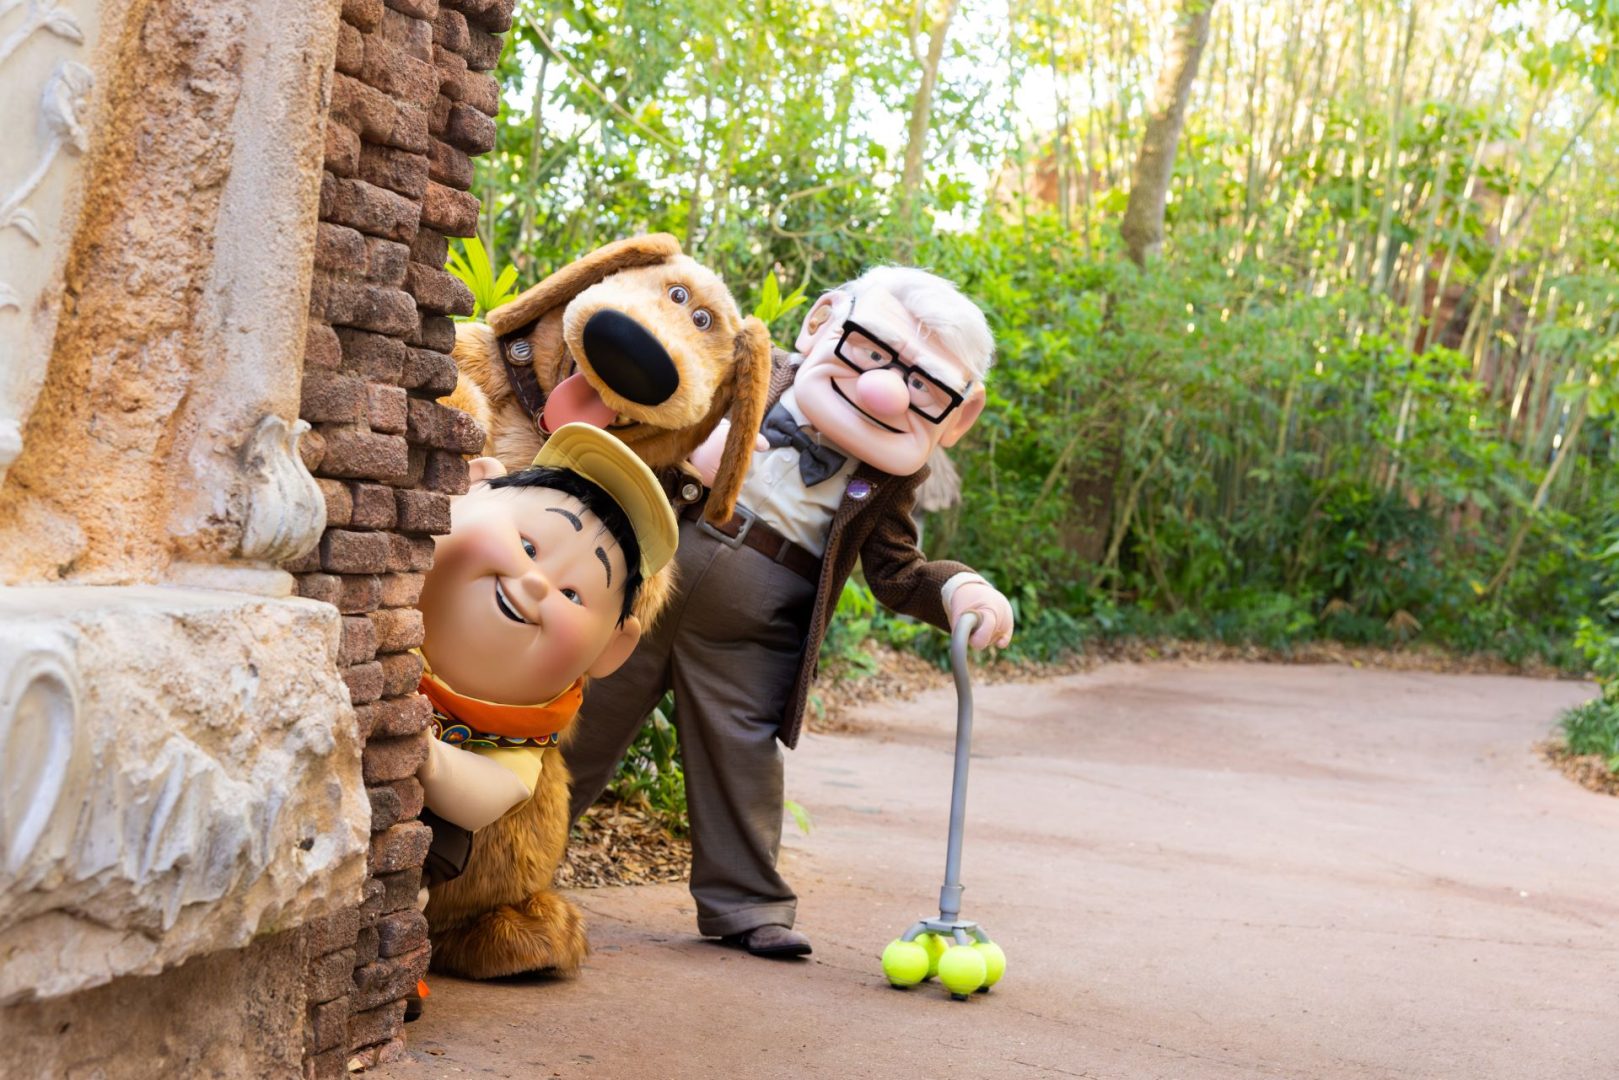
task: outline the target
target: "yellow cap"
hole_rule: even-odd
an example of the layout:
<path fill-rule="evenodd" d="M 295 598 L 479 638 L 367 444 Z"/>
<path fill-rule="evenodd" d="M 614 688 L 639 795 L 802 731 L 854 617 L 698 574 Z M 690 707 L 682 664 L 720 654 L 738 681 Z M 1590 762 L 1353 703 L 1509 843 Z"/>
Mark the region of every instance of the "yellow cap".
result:
<path fill-rule="evenodd" d="M 678 523 L 659 482 L 649 467 L 611 433 L 587 423 L 576 422 L 564 425 L 554 432 L 533 460 L 533 466 L 547 466 L 571 470 L 605 490 L 628 517 L 640 547 L 642 578 L 649 578 L 671 561 L 678 543 Z"/>

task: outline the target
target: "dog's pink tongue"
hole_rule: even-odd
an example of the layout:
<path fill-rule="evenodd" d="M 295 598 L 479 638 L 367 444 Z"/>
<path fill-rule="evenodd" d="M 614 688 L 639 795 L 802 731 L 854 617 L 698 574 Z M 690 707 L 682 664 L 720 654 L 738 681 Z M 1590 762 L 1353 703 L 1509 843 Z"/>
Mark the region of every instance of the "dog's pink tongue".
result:
<path fill-rule="evenodd" d="M 618 415 L 586 381 L 582 372 L 577 372 L 556 385 L 548 396 L 542 415 L 545 429 L 553 433 L 568 422 L 583 422 L 605 429 Z"/>

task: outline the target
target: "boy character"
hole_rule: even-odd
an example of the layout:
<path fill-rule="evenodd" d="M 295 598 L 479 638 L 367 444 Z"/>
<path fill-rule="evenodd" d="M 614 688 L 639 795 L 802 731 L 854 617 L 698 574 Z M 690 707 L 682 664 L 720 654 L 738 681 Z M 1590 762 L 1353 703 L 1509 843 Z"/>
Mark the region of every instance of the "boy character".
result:
<path fill-rule="evenodd" d="M 784 794 L 781 744 L 796 745 L 821 642 L 857 556 L 879 602 L 947 630 L 970 611 L 981 615 L 973 647 L 1010 643 L 1014 619 L 1007 599 L 964 564 L 923 558 L 910 513 L 931 451 L 957 443 L 979 416 L 994 345 L 982 312 L 945 280 L 920 270 L 885 266 L 824 295 L 814 304 L 796 341 L 799 356 L 777 354 L 765 416 L 735 516 L 718 528 L 700 520 L 700 506 L 686 511 L 680 529 L 677 591 L 660 621 L 617 675 L 592 684 L 582 709 L 589 719 L 565 753 L 573 777 L 572 812 L 575 818 L 596 799 L 645 717 L 668 688 L 674 690 L 692 831 L 693 865 L 690 881 L 700 932 L 765 956 L 799 956 L 812 951 L 807 937 L 792 928 L 797 898 L 777 871 Z M 726 434 L 723 427 L 691 457 L 705 478 L 713 473 Z"/>
<path fill-rule="evenodd" d="M 418 772 L 434 840 L 426 874 L 434 885 L 459 875 L 471 853 L 471 834 L 532 798 L 550 751 L 578 712 L 585 678 L 607 675 L 624 663 L 641 638 L 642 625 L 633 612 L 641 584 L 673 556 L 678 525 L 652 471 L 611 434 L 587 424 L 568 424 L 554 434 L 528 469 L 509 475 L 493 457 L 471 462 L 471 489 L 452 503 L 452 530 L 436 540 L 434 565 L 425 580 L 419 604 L 424 624 L 422 692 L 431 701 L 434 717 L 428 757 Z"/>

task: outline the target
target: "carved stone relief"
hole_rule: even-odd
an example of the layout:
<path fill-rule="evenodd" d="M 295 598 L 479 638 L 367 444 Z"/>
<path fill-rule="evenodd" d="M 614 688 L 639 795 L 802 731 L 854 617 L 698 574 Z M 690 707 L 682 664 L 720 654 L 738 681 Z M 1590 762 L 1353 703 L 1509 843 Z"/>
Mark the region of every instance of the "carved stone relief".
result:
<path fill-rule="evenodd" d="M 173 588 L 57 587 L 0 589 L 0 957 L 0 1004 L 73 992 L 128 974 L 151 973 L 202 953 L 243 946 L 257 936 L 355 901 L 364 870 L 369 815 L 360 775 L 358 735 L 346 688 L 335 672 L 340 616 L 326 604 Z"/>
<path fill-rule="evenodd" d="M 0 354 L 10 362 L 0 366 L 0 483 L 21 450 L 21 430 L 40 388 L 56 318 L 55 284 L 69 241 L 73 172 L 70 161 L 89 149 L 87 118 L 96 79 L 84 62 L 89 34 L 95 30 L 94 4 L 83 14 L 55 0 L 0 0 L 0 116 L 5 122 L 7 146 L 0 158 Z"/>

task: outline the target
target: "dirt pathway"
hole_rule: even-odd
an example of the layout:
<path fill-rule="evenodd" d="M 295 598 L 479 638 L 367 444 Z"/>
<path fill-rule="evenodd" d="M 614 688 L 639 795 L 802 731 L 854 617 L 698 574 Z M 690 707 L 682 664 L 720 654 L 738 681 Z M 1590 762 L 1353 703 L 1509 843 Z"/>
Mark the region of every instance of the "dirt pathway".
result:
<path fill-rule="evenodd" d="M 1083 676 L 980 689 L 964 872 L 967 916 L 981 920 L 1009 954 L 1008 976 L 992 993 L 958 1004 L 933 985 L 902 992 L 887 988 L 876 961 L 882 945 L 935 904 L 943 860 L 954 702 L 948 691 L 865 712 L 872 735 L 811 737 L 789 760 L 789 793 L 814 816 L 811 836 L 788 827 L 785 873 L 801 892 L 800 923 L 817 944 L 810 962 L 762 962 L 694 938 L 690 898 L 676 885 L 582 892 L 596 953 L 578 980 L 480 984 L 437 978 L 427 1017 L 409 1028 L 410 1056 L 385 1071 L 398 1080 L 445 1076 L 730 1077 L 1611 1077 L 1617 1064 L 1612 989 L 1619 953 L 1619 801 L 1586 792 L 1549 768 L 1533 750 L 1561 708 L 1591 694 L 1584 685 L 1505 677 L 1373 672 L 1333 666 L 1114 665 Z"/>

